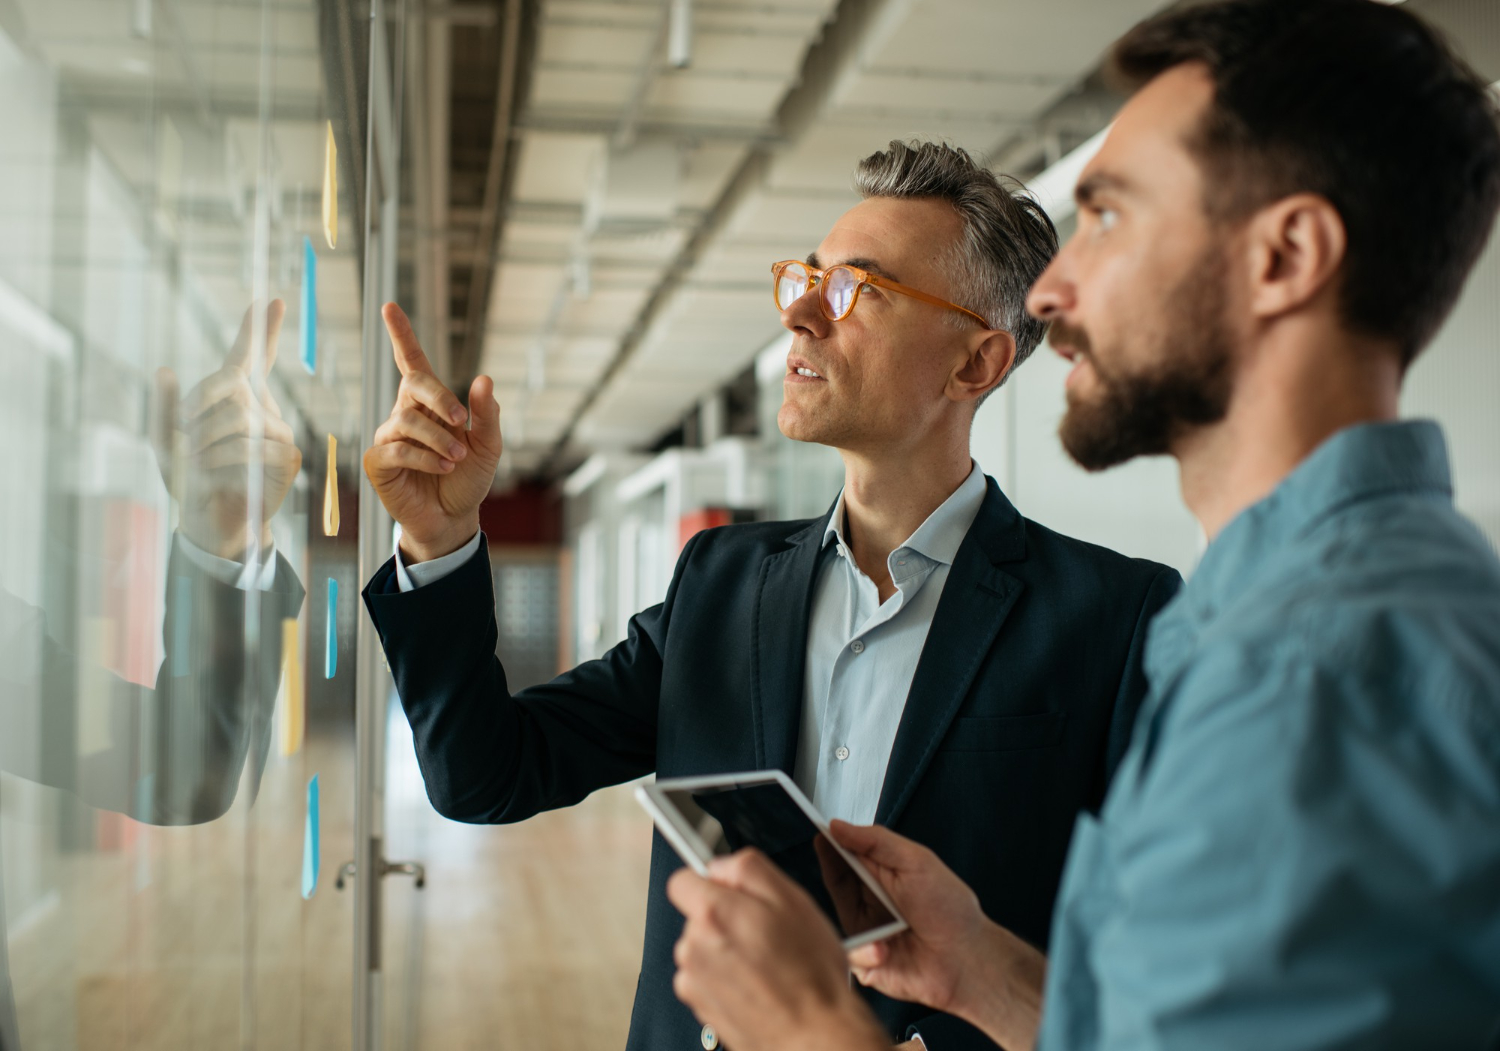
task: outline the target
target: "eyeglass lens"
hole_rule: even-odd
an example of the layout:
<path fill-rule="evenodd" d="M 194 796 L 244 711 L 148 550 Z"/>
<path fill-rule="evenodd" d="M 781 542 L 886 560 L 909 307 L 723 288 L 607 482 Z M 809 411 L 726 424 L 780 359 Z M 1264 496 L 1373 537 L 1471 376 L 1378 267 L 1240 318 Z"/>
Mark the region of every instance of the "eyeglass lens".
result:
<path fill-rule="evenodd" d="M 833 318 L 842 318 L 850 311 L 859 281 L 853 272 L 843 267 L 834 267 L 824 273 L 820 291 L 827 314 Z M 784 310 L 804 294 L 809 289 L 810 271 L 800 265 L 793 264 L 782 269 L 776 280 L 776 297 L 779 307 Z"/>
<path fill-rule="evenodd" d="M 809 275 L 808 271 L 799 265 L 791 265 L 782 269 L 776 280 L 776 296 L 778 305 L 783 311 L 804 294 L 808 287 Z"/>
<path fill-rule="evenodd" d="M 851 310 L 858 282 L 853 272 L 843 267 L 834 267 L 825 272 L 822 291 L 824 301 L 828 308 L 830 317 L 842 318 Z"/>

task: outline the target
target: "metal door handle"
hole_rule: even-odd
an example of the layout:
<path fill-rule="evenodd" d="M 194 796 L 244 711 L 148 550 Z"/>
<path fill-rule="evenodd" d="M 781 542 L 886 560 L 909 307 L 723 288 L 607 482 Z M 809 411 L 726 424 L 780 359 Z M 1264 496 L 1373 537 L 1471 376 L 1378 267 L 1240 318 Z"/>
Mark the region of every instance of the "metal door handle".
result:
<path fill-rule="evenodd" d="M 425 888 L 425 867 L 422 863 L 410 861 L 391 862 L 380 858 L 379 865 L 379 875 L 383 877 L 394 874 L 413 876 L 415 880 L 414 887 L 419 890 Z M 356 863 L 351 860 L 340 866 L 335 883 L 336 889 L 343 890 L 347 878 L 353 878 L 356 871 Z"/>

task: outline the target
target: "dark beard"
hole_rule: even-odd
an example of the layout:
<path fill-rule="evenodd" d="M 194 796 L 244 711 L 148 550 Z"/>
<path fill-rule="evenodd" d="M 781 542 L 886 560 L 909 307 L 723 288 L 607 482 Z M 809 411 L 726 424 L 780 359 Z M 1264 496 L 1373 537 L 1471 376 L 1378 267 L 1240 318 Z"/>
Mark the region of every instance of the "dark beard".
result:
<path fill-rule="evenodd" d="M 1088 349 L 1086 337 L 1078 329 L 1054 327 L 1053 339 L 1087 354 L 1098 381 L 1099 397 L 1086 402 L 1068 393 L 1068 409 L 1058 430 L 1065 451 L 1084 469 L 1098 472 L 1141 456 L 1166 454 L 1181 435 L 1194 427 L 1218 422 L 1226 416 L 1232 387 L 1230 371 L 1231 345 L 1225 322 L 1223 262 L 1207 258 L 1166 300 L 1177 313 L 1177 322 L 1168 331 L 1159 349 L 1163 363 L 1152 370 L 1135 374 L 1107 371 Z"/>

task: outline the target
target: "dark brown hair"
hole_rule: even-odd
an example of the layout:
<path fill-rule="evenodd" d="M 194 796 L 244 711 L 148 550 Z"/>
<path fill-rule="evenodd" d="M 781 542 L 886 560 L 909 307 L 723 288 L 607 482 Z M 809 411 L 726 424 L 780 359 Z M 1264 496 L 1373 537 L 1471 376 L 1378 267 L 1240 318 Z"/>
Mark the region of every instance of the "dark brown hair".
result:
<path fill-rule="evenodd" d="M 1137 26 L 1114 47 L 1114 72 L 1133 88 L 1180 64 L 1199 61 L 1208 67 L 1217 90 L 1214 106 L 1190 144 L 1205 167 L 1206 209 L 1214 219 L 1234 221 L 1277 199 L 1302 191 L 1322 195 L 1336 207 L 1346 227 L 1348 246 L 1339 289 L 1345 322 L 1351 329 L 1395 341 L 1408 365 L 1445 321 L 1490 233 L 1500 201 L 1500 128 L 1495 101 L 1484 82 L 1454 54 L 1438 34 L 1411 12 L 1371 0 L 1229 0 L 1172 9 Z"/>

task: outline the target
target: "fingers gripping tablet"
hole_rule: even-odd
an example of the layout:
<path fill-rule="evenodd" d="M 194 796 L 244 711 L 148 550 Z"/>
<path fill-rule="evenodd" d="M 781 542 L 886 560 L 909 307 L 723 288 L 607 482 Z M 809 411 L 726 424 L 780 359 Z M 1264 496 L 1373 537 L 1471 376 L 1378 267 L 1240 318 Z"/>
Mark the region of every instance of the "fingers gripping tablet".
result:
<path fill-rule="evenodd" d="M 792 781 L 781 770 L 665 780 L 638 787 L 635 793 L 667 840 L 694 870 L 706 876 L 708 860 L 747 847 L 758 848 L 811 896 L 833 924 L 848 949 L 883 939 L 907 927 L 884 891 L 862 865 L 828 836 L 827 823 Z"/>

